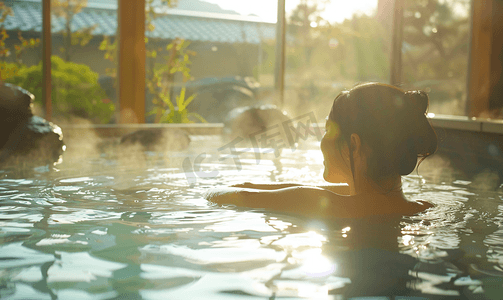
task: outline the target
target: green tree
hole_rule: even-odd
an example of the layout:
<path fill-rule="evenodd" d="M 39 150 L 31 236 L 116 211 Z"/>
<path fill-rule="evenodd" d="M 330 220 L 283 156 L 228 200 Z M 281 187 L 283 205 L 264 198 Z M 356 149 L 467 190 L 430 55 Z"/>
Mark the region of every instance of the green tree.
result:
<path fill-rule="evenodd" d="M 24 39 L 20 30 L 18 33 L 19 44 L 14 44 L 14 53 L 13 62 L 9 63 L 5 60 L 11 56 L 12 52 L 7 46 L 5 42 L 9 37 L 8 33 L 4 27 L 4 23 L 8 16 L 14 17 L 13 9 L 9 7 L 3 2 L 0 2 L 0 80 L 5 80 L 16 75 L 20 68 L 24 66 L 22 58 L 26 50 L 38 47 L 40 43 L 40 39 Z"/>
<path fill-rule="evenodd" d="M 409 51 L 405 51 L 405 59 L 411 71 L 406 73 L 410 81 L 422 80 L 429 78 L 450 78 L 456 75 L 466 73 L 459 69 L 463 64 L 459 65 L 461 57 L 466 57 L 468 49 L 469 40 L 467 38 L 469 30 L 469 19 L 468 15 L 459 14 L 455 11 L 469 11 L 470 1 L 464 0 L 450 0 L 446 1 L 432 0 L 425 0 L 421 1 L 407 0 L 404 15 L 404 42 L 412 47 Z"/>
<path fill-rule="evenodd" d="M 301 0 L 291 13 L 288 20 L 288 31 L 295 39 L 296 52 L 302 52 L 301 56 L 297 53 L 298 58 L 305 62 L 309 62 L 314 48 L 313 42 L 319 37 L 320 28 L 329 24 L 321 17 L 321 13 L 325 10 L 325 6 L 330 0 Z"/>
<path fill-rule="evenodd" d="M 56 110 L 63 116 L 74 115 L 91 120 L 97 123 L 108 123 L 112 116 L 115 108 L 112 102 L 106 100 L 106 94 L 97 82 L 98 74 L 94 72 L 86 65 L 67 62 L 57 56 L 52 56 L 51 61 L 52 67 L 51 71 L 52 75 L 52 102 Z M 37 65 L 29 67 L 25 66 L 21 67 L 16 75 L 5 81 L 23 87 L 35 95 L 35 102 L 41 104 L 42 98 L 42 88 L 43 84 L 42 73 L 42 61 Z"/>
<path fill-rule="evenodd" d="M 468 65 L 469 35 L 470 27 L 469 16 L 471 0 L 425 0 L 419 1 L 405 0 L 404 20 L 403 79 L 404 83 L 412 87 L 428 90 L 430 98 L 430 111 L 437 113 L 464 115 L 464 102 L 466 98 L 466 80 Z"/>
<path fill-rule="evenodd" d="M 327 1 L 304 0 L 290 13 L 287 42 L 287 76 L 293 89 L 292 98 L 298 101 L 293 108 L 299 113 L 308 109 L 313 109 L 319 115 L 325 114 L 327 102 L 343 89 L 348 88 L 361 81 L 387 81 L 389 77 L 389 46 L 390 40 L 384 27 L 374 16 L 356 14 L 340 23 L 330 23 L 322 18 Z"/>
<path fill-rule="evenodd" d="M 51 0 L 51 12 L 55 17 L 64 19 L 65 26 L 61 33 L 63 37 L 63 46 L 59 49 L 64 55 L 64 59 L 67 61 L 71 61 L 71 57 L 75 50 L 75 46 L 86 46 L 92 38 L 92 32 L 97 28 L 97 24 L 75 30 L 72 25 L 74 17 L 84 9 L 87 5 L 87 0 Z"/>
<path fill-rule="evenodd" d="M 5 41 L 9 36 L 6 31 L 4 27 L 4 23 L 8 16 L 13 16 L 14 14 L 12 8 L 8 7 L 4 2 L 0 2 L 0 57 L 3 59 L 11 54 L 9 50 L 6 46 Z"/>

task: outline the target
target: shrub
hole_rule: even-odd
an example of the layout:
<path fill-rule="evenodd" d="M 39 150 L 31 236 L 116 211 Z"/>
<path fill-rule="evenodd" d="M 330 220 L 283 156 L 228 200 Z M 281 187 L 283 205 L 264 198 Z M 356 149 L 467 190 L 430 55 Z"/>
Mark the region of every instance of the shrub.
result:
<path fill-rule="evenodd" d="M 181 90 L 180 95 L 176 97 L 177 108 L 175 107 L 171 101 L 168 93 L 161 93 L 160 96 L 163 102 L 164 106 L 158 106 L 149 112 L 149 115 L 159 114 L 160 117 L 159 122 L 162 123 L 196 123 L 192 120 L 196 119 L 206 124 L 206 121 L 203 117 L 196 113 L 192 113 L 188 112 L 187 107 L 192 101 L 196 97 L 196 93 L 185 99 L 186 89 L 184 86 Z M 168 106 L 168 109 L 164 108 Z"/>
<path fill-rule="evenodd" d="M 52 78 L 52 103 L 56 114 L 66 117 L 73 115 L 91 120 L 96 123 L 107 123 L 111 120 L 116 106 L 107 98 L 105 91 L 98 85 L 98 74 L 94 72 L 86 65 L 69 62 L 67 62 L 57 56 L 51 56 L 52 68 L 51 67 Z M 4 81 L 15 84 L 33 93 L 35 97 L 35 102 L 42 103 L 42 61 L 37 65 L 29 67 L 22 66 L 18 71 L 16 75 Z"/>

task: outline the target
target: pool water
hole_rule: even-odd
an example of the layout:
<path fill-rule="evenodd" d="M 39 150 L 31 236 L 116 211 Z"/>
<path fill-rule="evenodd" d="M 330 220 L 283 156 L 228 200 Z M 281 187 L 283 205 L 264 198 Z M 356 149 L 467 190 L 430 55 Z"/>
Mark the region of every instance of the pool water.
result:
<path fill-rule="evenodd" d="M 488 191 L 463 178 L 453 179 L 425 162 L 418 173 L 404 178 L 404 191 L 409 197 L 430 200 L 436 207 L 415 216 L 394 218 L 378 217 L 353 220 L 343 219 L 330 222 L 270 211 L 217 206 L 203 199 L 202 194 L 211 187 L 247 181 L 303 182 L 307 184 L 322 183 L 322 158 L 317 139 L 309 140 L 294 150 L 286 149 L 279 155 L 266 149 L 260 154 L 244 150 L 234 157 L 218 149 L 225 142 L 218 137 L 194 137 L 189 149 L 181 152 L 107 151 L 83 158 L 69 154 L 56 167 L 42 166 L 23 171 L 8 169 L 0 170 L 0 298 L 5 299 L 338 299 L 356 298 L 379 299 L 503 299 L 503 191 Z"/>

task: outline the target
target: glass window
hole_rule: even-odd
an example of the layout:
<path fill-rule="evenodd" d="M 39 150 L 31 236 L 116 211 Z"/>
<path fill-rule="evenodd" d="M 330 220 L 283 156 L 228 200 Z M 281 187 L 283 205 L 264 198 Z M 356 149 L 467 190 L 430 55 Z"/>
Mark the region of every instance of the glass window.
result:
<path fill-rule="evenodd" d="M 461 115 L 466 115 L 466 95 L 469 43 L 471 0 L 406 0 L 404 10 L 403 44 L 402 55 L 402 79 L 406 88 L 422 89 L 429 93 L 430 99 L 430 112 L 438 114 Z"/>
<path fill-rule="evenodd" d="M 325 118 L 335 97 L 340 91 L 350 88 L 358 83 L 370 81 L 389 82 L 389 59 L 391 34 L 389 29 L 391 25 L 382 11 L 378 9 L 378 1 L 364 0 L 344 2 L 338 1 L 310 0 L 286 1 L 287 17 L 287 43 L 286 52 L 285 107 L 291 114 L 300 114 L 309 111 L 314 111 L 320 123 Z"/>
<path fill-rule="evenodd" d="M 40 2 L 6 1 L 0 1 L 0 80 L 17 85 L 35 94 L 37 103 L 40 104 L 42 99 L 41 78 L 41 66 L 42 52 L 41 48 L 42 6 Z M 35 79 L 38 83 L 28 79 L 27 72 L 38 67 L 40 67 Z M 34 111 L 38 115 L 44 115 L 39 104 Z"/>
<path fill-rule="evenodd" d="M 273 102 L 270 96 L 274 90 L 275 42 L 275 13 L 277 2 L 268 0 L 259 2 L 267 7 L 268 14 L 258 16 L 253 14 L 262 11 L 257 9 L 258 4 L 253 1 L 241 2 L 237 6 L 235 1 L 160 1 L 146 0 L 146 11 L 147 24 L 146 29 L 147 45 L 146 79 L 147 89 L 146 102 L 147 122 L 223 122 L 227 114 L 236 107 L 251 105 L 261 102 Z M 271 20 L 271 9 L 274 15 Z"/>
<path fill-rule="evenodd" d="M 117 29 L 117 0 L 51 0 L 52 46 L 52 88 L 53 118 L 56 123 L 74 123 L 79 121 L 103 124 L 116 122 L 115 108 L 117 104 L 116 91 L 116 48 L 114 43 Z"/>

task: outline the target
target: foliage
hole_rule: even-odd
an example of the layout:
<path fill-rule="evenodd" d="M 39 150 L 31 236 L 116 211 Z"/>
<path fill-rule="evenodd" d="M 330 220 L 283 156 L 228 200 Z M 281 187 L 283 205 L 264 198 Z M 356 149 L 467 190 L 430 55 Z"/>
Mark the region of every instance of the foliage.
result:
<path fill-rule="evenodd" d="M 19 70 L 19 68 L 17 64 L 13 63 L 8 63 L 4 61 L 0 61 L 0 81 L 5 81 L 9 79 L 10 78 L 14 77 L 18 74 Z"/>
<path fill-rule="evenodd" d="M 168 92 L 163 92 L 160 96 L 161 100 L 163 101 L 165 106 L 158 106 L 151 111 L 150 114 L 160 115 L 159 122 L 162 123 L 193 123 L 195 122 L 189 118 L 191 117 L 197 119 L 202 122 L 206 122 L 203 117 L 196 113 L 188 113 L 187 107 L 196 96 L 196 93 L 185 99 L 186 93 L 186 89 L 184 86 L 181 90 L 180 95 L 176 97 L 176 101 L 177 107 L 174 106 L 171 100 Z M 163 108 L 165 107 L 169 109 Z"/>
<path fill-rule="evenodd" d="M 329 0 L 301 0 L 297 7 L 294 8 L 288 20 L 290 33 L 296 36 L 296 40 L 305 45 L 303 46 L 309 46 L 308 43 L 317 36 L 317 32 L 316 28 L 328 25 L 328 22 L 321 17 L 321 14 L 324 10 L 326 4 L 330 2 Z"/>
<path fill-rule="evenodd" d="M 341 24 L 339 30 L 347 34 L 339 34 L 341 46 L 340 53 L 342 57 L 341 71 L 341 75 L 345 75 L 355 81 L 387 81 L 389 77 L 389 46 L 391 42 L 383 27 L 376 18 L 364 15 L 360 16 L 355 15 L 351 20 L 347 20 Z"/>
<path fill-rule="evenodd" d="M 425 0 L 421 1 L 405 0 L 404 22 L 403 79 L 406 84 L 412 85 L 416 88 L 426 89 L 429 93 L 430 99 L 430 111 L 437 113 L 465 115 L 463 104 L 466 98 L 466 80 L 468 65 L 469 33 L 470 29 L 469 14 L 471 1 L 463 0 Z"/>
<path fill-rule="evenodd" d="M 104 51 L 105 51 L 104 58 L 109 61 L 115 64 L 116 65 L 112 68 L 106 68 L 106 74 L 112 77 L 115 78 L 117 77 L 117 45 L 118 39 L 116 39 L 112 42 L 110 37 L 108 36 L 104 36 L 104 40 L 100 43 L 99 50 Z"/>
<path fill-rule="evenodd" d="M 8 16 L 14 16 L 13 10 L 2 2 L 0 2 L 0 72 L 0 80 L 4 80 L 8 78 L 12 77 L 16 75 L 19 69 L 23 65 L 22 58 L 23 54 L 27 49 L 34 48 L 38 47 L 40 43 L 40 39 L 34 39 L 32 38 L 27 40 L 23 38 L 20 31 L 18 33 L 18 38 L 21 44 L 14 44 L 14 51 L 15 54 L 14 59 L 14 63 L 8 63 L 5 61 L 11 54 L 11 50 L 7 48 L 5 41 L 9 36 L 6 31 L 3 25 Z"/>
<path fill-rule="evenodd" d="M 324 9 L 324 5 L 329 2 L 326 0 L 302 0 L 292 12 L 289 18 L 288 33 L 295 37 L 294 40 L 295 54 L 299 59 L 309 63 L 314 46 L 313 42 L 318 39 L 321 26 L 326 26 L 328 23 L 320 15 Z"/>
<path fill-rule="evenodd" d="M 263 41 L 261 46 L 263 55 L 262 62 L 262 63 L 259 67 L 258 65 L 254 67 L 253 73 L 257 75 L 258 78 L 258 74 L 274 74 L 275 66 L 275 53 L 276 49 L 274 41 Z"/>
<path fill-rule="evenodd" d="M 71 57 L 73 53 L 75 46 L 86 46 L 92 38 L 92 32 L 97 28 L 98 24 L 72 31 L 72 22 L 75 15 L 81 12 L 83 8 L 87 7 L 87 0 L 51 0 L 51 13 L 56 17 L 65 19 L 65 28 L 61 31 L 64 41 L 64 46 L 59 49 L 64 55 L 66 61 L 71 61 Z"/>
<path fill-rule="evenodd" d="M 163 0 L 159 1 L 151 0 L 146 0 L 146 5 L 145 9 L 146 17 L 146 36 L 145 40 L 146 46 L 147 67 L 146 84 L 149 93 L 153 95 L 153 99 L 154 109 L 147 114 L 156 116 L 155 122 L 171 122 L 178 123 L 177 119 L 183 122 L 193 122 L 187 118 L 182 116 L 193 116 L 202 121 L 203 119 L 187 112 L 186 108 L 175 107 L 171 101 L 174 85 L 175 74 L 181 74 L 183 83 L 191 80 L 190 67 L 191 63 L 190 58 L 197 53 L 188 49 L 190 42 L 177 38 L 172 41 L 166 46 L 160 46 L 161 42 L 149 36 L 155 29 L 155 20 L 163 15 L 160 11 L 177 5 L 178 0 Z M 104 52 L 104 58 L 117 64 L 117 38 L 112 42 L 111 37 L 105 37 L 98 48 Z M 107 69 L 107 73 L 116 78 L 117 66 L 114 68 Z M 161 56 L 163 63 L 156 63 Z M 184 89 L 178 97 L 185 94 Z"/>
<path fill-rule="evenodd" d="M 10 51 L 6 48 L 5 41 L 9 36 L 8 35 L 5 30 L 3 25 L 8 16 L 13 16 L 13 12 L 11 8 L 7 6 L 4 2 L 0 2 L 0 53 L 0 57 L 2 58 L 7 57 L 10 55 Z"/>
<path fill-rule="evenodd" d="M 183 82 L 193 79 L 190 73 L 190 57 L 195 55 L 195 52 L 188 49 L 190 42 L 177 38 L 170 42 L 165 48 L 158 46 L 159 42 L 149 36 L 155 29 L 154 21 L 162 15 L 156 10 L 174 6 L 178 3 L 174 0 L 168 1 L 161 1 L 160 5 L 153 0 L 146 0 L 146 26 L 147 30 L 146 45 L 148 71 L 146 75 L 146 83 L 148 90 L 153 96 L 154 111 L 156 111 L 155 122 L 171 122 L 165 120 L 169 120 L 176 122 L 178 118 L 163 119 L 161 112 L 168 108 L 175 117 L 178 114 L 172 104 L 168 105 L 167 100 L 172 98 L 174 80 L 177 73 L 182 75 Z M 164 62 L 160 64 L 156 63 L 157 57 L 162 55 L 167 52 L 163 57 Z M 178 107 L 180 113 L 187 109 Z M 179 120 L 189 120 L 184 117 Z M 180 95 L 185 94 L 184 89 Z M 169 95 L 168 99 L 165 95 Z"/>
<path fill-rule="evenodd" d="M 326 114 L 326 107 L 336 94 L 345 88 L 349 88 L 358 82 L 367 81 L 376 81 L 387 82 L 389 77 L 389 47 L 391 40 L 391 36 L 377 18 L 360 14 L 356 14 L 340 23 L 330 23 L 322 18 L 327 0 L 302 0 L 289 16 L 287 28 L 286 67 L 286 77 L 288 89 L 287 93 L 289 108 L 301 113 L 308 109 L 312 109 L 319 115 Z"/>
<path fill-rule="evenodd" d="M 148 91 L 154 96 L 153 103 L 155 106 L 154 110 L 159 112 L 167 108 L 165 99 L 163 95 L 168 94 L 172 94 L 173 89 L 174 77 L 176 73 L 180 73 L 183 77 L 183 82 L 185 82 L 192 79 L 190 72 L 190 56 L 196 55 L 195 53 L 187 49 L 190 43 L 182 39 L 176 39 L 165 47 L 169 54 L 163 57 L 165 64 L 155 64 L 155 57 L 150 57 L 150 67 L 146 77 Z M 155 120 L 157 122 L 161 122 L 161 115 L 158 113 Z"/>
<path fill-rule="evenodd" d="M 388 57 L 390 40 L 383 27 L 376 18 L 364 15 L 353 15 L 352 19 L 345 20 L 344 22 L 331 24 L 321 18 L 320 14 L 326 1 L 304 0 L 292 12 L 289 21 L 288 33 L 292 38 L 287 47 L 287 72 L 293 75 L 298 86 L 308 87 L 314 91 L 313 86 L 331 82 L 353 82 L 373 80 L 386 81 L 388 77 L 389 61 Z"/>
<path fill-rule="evenodd" d="M 468 15 L 464 16 L 454 13 L 458 10 L 469 11 L 469 1 L 451 1 L 428 0 L 419 2 L 407 0 L 404 16 L 404 42 L 412 46 L 405 52 L 404 59 L 408 66 L 406 73 L 410 82 L 435 78 L 442 79 L 455 77 L 467 73 L 463 71 L 467 68 L 466 57 L 468 49 L 468 42 L 469 24 Z M 455 7 L 464 5 L 467 7 Z"/>
<path fill-rule="evenodd" d="M 56 110 L 62 115 L 71 114 L 81 117 L 90 119 L 95 122 L 101 123 L 105 123 L 109 122 L 113 114 L 115 108 L 113 103 L 106 99 L 106 94 L 97 82 L 98 74 L 94 72 L 86 65 L 67 62 L 57 56 L 51 56 L 52 70 L 52 102 Z M 6 80 L 6 81 L 24 88 L 33 93 L 35 96 L 35 102 L 41 102 L 42 98 L 42 61 L 37 65 L 29 67 L 24 66 L 20 68 L 17 75 Z"/>

